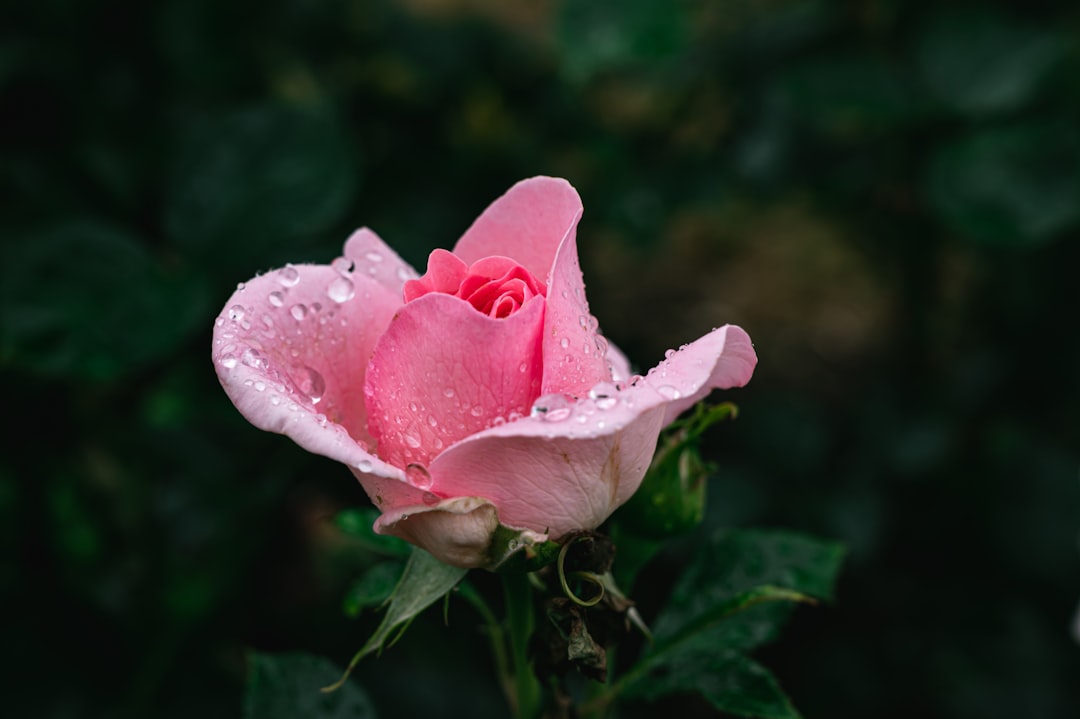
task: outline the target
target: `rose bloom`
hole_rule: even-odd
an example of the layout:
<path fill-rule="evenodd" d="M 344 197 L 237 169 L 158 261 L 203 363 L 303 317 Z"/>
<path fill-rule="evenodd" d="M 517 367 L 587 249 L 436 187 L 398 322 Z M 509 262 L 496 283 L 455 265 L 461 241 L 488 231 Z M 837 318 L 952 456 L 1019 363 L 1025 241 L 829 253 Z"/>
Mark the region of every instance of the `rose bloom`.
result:
<path fill-rule="evenodd" d="M 492 541 L 499 524 L 518 531 L 518 544 L 559 538 L 572 531 L 594 529 L 635 492 L 649 466 L 661 429 L 715 388 L 739 387 L 749 380 L 757 360 L 748 335 L 735 325 L 721 327 L 676 351 L 642 377 L 632 376 L 626 358 L 602 337 L 587 305 L 576 245 L 576 227 L 583 211 L 579 195 L 565 180 L 537 177 L 517 183 L 475 221 L 450 252 L 439 248 L 430 254 L 426 275 L 419 276 L 368 228 L 349 237 L 342 256 L 329 265 L 289 265 L 241 284 L 215 322 L 212 358 L 222 385 L 241 413 L 258 428 L 287 435 L 303 448 L 346 464 L 380 511 L 374 530 L 400 537 L 429 551 L 443 562 L 462 567 L 492 566 L 503 557 Z"/>

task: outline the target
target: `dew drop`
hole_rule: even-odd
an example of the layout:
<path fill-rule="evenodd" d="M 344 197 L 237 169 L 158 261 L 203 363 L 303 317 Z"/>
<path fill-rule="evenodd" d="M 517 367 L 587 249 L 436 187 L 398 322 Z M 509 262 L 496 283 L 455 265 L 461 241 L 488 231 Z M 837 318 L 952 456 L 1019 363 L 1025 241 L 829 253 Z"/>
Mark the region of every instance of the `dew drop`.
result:
<path fill-rule="evenodd" d="M 257 369 L 266 369 L 268 365 L 266 359 L 258 350 L 248 347 L 243 353 L 241 357 L 241 362 L 245 365 Z"/>
<path fill-rule="evenodd" d="M 369 460 L 363 459 L 357 463 L 357 469 L 363 472 L 367 473 L 372 471 L 373 467 L 372 463 Z"/>
<path fill-rule="evenodd" d="M 555 393 L 539 397 L 533 404 L 530 411 L 530 417 L 547 422 L 559 422 L 564 421 L 571 415 L 573 407 L 572 401 L 562 394 Z"/>
<path fill-rule="evenodd" d="M 294 305 L 290 309 L 290 313 L 295 320 L 302 321 L 305 317 L 307 313 L 307 309 L 305 305 L 299 303 Z"/>
<path fill-rule="evenodd" d="M 404 436 L 404 440 L 406 444 L 410 447 L 414 449 L 419 448 L 421 445 L 419 438 L 415 435 L 411 433 L 406 433 Z"/>
<path fill-rule="evenodd" d="M 657 388 L 657 390 L 660 394 L 667 399 L 672 400 L 676 400 L 681 398 L 681 394 L 673 385 L 662 385 Z"/>
<path fill-rule="evenodd" d="M 454 389 L 450 388 L 446 388 L 443 392 L 444 397 L 448 398 L 452 398 L 456 395 Z"/>
<path fill-rule="evenodd" d="M 527 363 L 523 362 L 521 363 L 520 363 L 518 367 L 518 371 L 521 373 L 525 373 L 527 371 L 528 367 Z"/>
<path fill-rule="evenodd" d="M 226 369 L 230 370 L 236 367 L 238 363 L 238 361 L 234 354 L 226 353 L 220 356 L 219 361 L 220 365 Z"/>
<path fill-rule="evenodd" d="M 563 337 L 560 341 L 560 344 L 559 342 L 561 348 L 566 349 L 569 347 L 569 340 L 567 337 Z"/>
<path fill-rule="evenodd" d="M 301 393 L 308 397 L 313 404 L 318 404 L 321 400 L 325 392 L 325 381 L 322 375 L 316 370 L 308 366 L 303 366 L 299 368 L 294 376 L 297 386 Z"/>
<path fill-rule="evenodd" d="M 403 282 L 415 278 L 415 273 L 410 271 L 407 267 L 402 266 L 397 269 L 396 274 L 399 280 Z"/>
<path fill-rule="evenodd" d="M 383 261 L 383 256 L 379 253 L 374 251 L 370 251 L 365 254 L 366 259 L 372 262 L 378 263 Z"/>
<path fill-rule="evenodd" d="M 347 301 L 355 295 L 355 289 L 352 281 L 343 276 L 337 278 L 331 282 L 327 289 L 327 293 L 330 299 L 338 303 L 342 303 Z"/>
<path fill-rule="evenodd" d="M 353 261 L 345 257 L 336 257 L 331 263 L 331 267 L 339 273 L 343 275 L 351 273 L 354 269 L 354 265 Z"/>
<path fill-rule="evenodd" d="M 474 405 L 470 410 L 470 414 L 474 417 L 480 417 L 483 413 L 483 408 L 479 405 Z"/>
<path fill-rule="evenodd" d="M 579 323 L 580 327 L 584 330 L 588 330 L 588 321 L 585 315 L 581 314 L 583 315 L 579 315 Z"/>
<path fill-rule="evenodd" d="M 278 280 L 280 284 L 286 287 L 291 287 L 296 285 L 299 281 L 299 272 L 296 267 L 287 264 L 285 267 L 278 271 Z"/>
<path fill-rule="evenodd" d="M 276 394 L 271 396 L 270 401 L 273 406 L 279 406 L 281 402 L 281 396 Z"/>
<path fill-rule="evenodd" d="M 430 489 L 433 483 L 432 477 L 427 469 L 424 465 L 417 463 L 409 463 L 405 469 L 406 477 L 414 487 L 422 490 L 426 490 Z"/>
<path fill-rule="evenodd" d="M 440 438 L 436 437 L 433 440 L 433 445 L 436 450 L 441 450 L 444 446 L 443 442 Z"/>
<path fill-rule="evenodd" d="M 665 354 L 665 359 L 671 359 L 675 354 L 675 350 L 673 349 L 667 349 L 664 354 Z"/>
<path fill-rule="evenodd" d="M 268 299 L 270 304 L 275 307 L 282 307 L 284 304 L 284 296 L 283 292 L 279 291 L 274 291 L 269 294 Z"/>
<path fill-rule="evenodd" d="M 587 342 L 583 344 L 582 348 L 583 354 L 588 355 L 592 354 L 591 353 L 592 348 L 588 342 Z"/>
<path fill-rule="evenodd" d="M 241 305 L 237 304 L 230 307 L 228 315 L 229 319 L 236 322 L 242 321 L 245 317 L 246 313 L 245 308 Z"/>
<path fill-rule="evenodd" d="M 427 418 L 428 425 L 434 428 L 439 424 L 435 416 L 429 414 Z"/>
<path fill-rule="evenodd" d="M 253 386 L 256 391 L 261 392 L 265 391 L 266 387 L 265 382 L 261 381 L 256 381 Z"/>

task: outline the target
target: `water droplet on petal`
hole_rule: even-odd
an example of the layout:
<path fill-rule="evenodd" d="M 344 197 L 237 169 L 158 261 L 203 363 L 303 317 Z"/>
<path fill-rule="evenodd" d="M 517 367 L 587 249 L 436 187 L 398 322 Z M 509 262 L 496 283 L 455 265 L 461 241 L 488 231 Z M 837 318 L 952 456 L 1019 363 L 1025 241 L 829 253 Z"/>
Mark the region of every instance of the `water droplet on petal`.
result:
<path fill-rule="evenodd" d="M 357 469 L 363 472 L 367 473 L 372 471 L 373 467 L 372 463 L 369 460 L 363 459 L 357 463 Z"/>
<path fill-rule="evenodd" d="M 438 425 L 438 421 L 434 415 L 428 415 L 427 420 L 428 424 L 432 427 L 436 427 Z"/>
<path fill-rule="evenodd" d="M 475 417 L 480 417 L 483 413 L 483 408 L 479 405 L 474 405 L 470 410 L 470 414 Z"/>
<path fill-rule="evenodd" d="M 275 307 L 282 307 L 284 304 L 284 294 L 280 291 L 274 291 L 269 294 L 268 299 L 270 304 Z"/>
<path fill-rule="evenodd" d="M 337 257 L 331 263 L 331 267 L 339 273 L 343 275 L 351 273 L 354 268 L 354 263 L 352 260 L 345 257 Z"/>
<path fill-rule="evenodd" d="M 420 447 L 421 445 L 420 439 L 414 434 L 410 433 L 406 433 L 404 436 L 404 440 L 406 444 L 410 447 L 415 449 Z"/>
<path fill-rule="evenodd" d="M 583 315 L 579 315 L 579 323 L 580 327 L 584 330 L 588 330 L 588 321 L 585 315 L 581 314 Z"/>
<path fill-rule="evenodd" d="M 667 349 L 665 352 L 665 359 L 671 359 L 674 355 L 676 350 L 672 349 Z"/>
<path fill-rule="evenodd" d="M 681 394 L 673 385 L 662 385 L 657 388 L 657 390 L 660 394 L 667 399 L 672 400 L 676 400 L 681 398 Z"/>
<path fill-rule="evenodd" d="M 454 389 L 450 388 L 446 388 L 443 392 L 444 397 L 448 398 L 452 398 L 456 395 Z"/>
<path fill-rule="evenodd" d="M 228 353 L 220 355 L 219 362 L 223 368 L 231 370 L 237 366 L 238 361 L 235 355 Z"/>
<path fill-rule="evenodd" d="M 294 305 L 290 309 L 290 313 L 295 320 L 300 321 L 304 319 L 307 313 L 307 309 L 305 305 L 299 303 Z"/>
<path fill-rule="evenodd" d="M 521 363 L 520 363 L 518 367 L 518 371 L 521 373 L 525 373 L 527 371 L 528 367 L 527 363 L 523 362 Z"/>
<path fill-rule="evenodd" d="M 397 269 L 396 274 L 399 280 L 403 282 L 412 279 L 416 276 L 414 272 L 410 271 L 407 267 L 402 266 Z"/>
<path fill-rule="evenodd" d="M 266 358 L 257 350 L 249 347 L 243 353 L 241 357 L 241 362 L 245 365 L 257 369 L 266 369 L 268 365 Z"/>
<path fill-rule="evenodd" d="M 374 251 L 370 251 L 365 254 L 366 259 L 372 262 L 378 263 L 383 261 L 383 256 L 379 253 Z"/>
<path fill-rule="evenodd" d="M 325 381 L 322 375 L 316 370 L 308 366 L 303 366 L 298 368 L 294 375 L 294 379 L 300 392 L 309 398 L 312 404 L 318 404 L 321 400 L 325 391 Z"/>
<path fill-rule="evenodd" d="M 338 303 L 342 303 L 347 301 L 355 295 L 355 290 L 352 281 L 343 276 L 337 278 L 331 282 L 327 289 L 327 293 L 330 299 Z"/>
<path fill-rule="evenodd" d="M 413 486 L 419 489 L 426 490 L 430 489 L 433 483 L 432 477 L 426 467 L 418 463 L 409 463 L 405 469 L 406 477 Z"/>
<path fill-rule="evenodd" d="M 256 381 L 253 385 L 255 390 L 259 392 L 265 391 L 266 387 L 265 382 L 261 381 Z"/>
<path fill-rule="evenodd" d="M 286 287 L 291 287 L 296 285 L 299 281 L 299 272 L 295 266 L 287 265 L 278 271 L 278 280 L 280 284 Z"/>
<path fill-rule="evenodd" d="M 241 305 L 237 304 L 230 307 L 228 316 L 230 320 L 238 322 L 242 321 L 244 318 L 246 313 L 245 308 Z"/>
<path fill-rule="evenodd" d="M 563 337 L 560 341 L 559 343 L 561 348 L 565 349 L 569 347 L 569 340 L 567 337 Z"/>
<path fill-rule="evenodd" d="M 562 394 L 555 393 L 539 397 L 533 404 L 530 411 L 530 416 L 546 422 L 560 422 L 565 420 L 571 415 L 574 403 Z"/>

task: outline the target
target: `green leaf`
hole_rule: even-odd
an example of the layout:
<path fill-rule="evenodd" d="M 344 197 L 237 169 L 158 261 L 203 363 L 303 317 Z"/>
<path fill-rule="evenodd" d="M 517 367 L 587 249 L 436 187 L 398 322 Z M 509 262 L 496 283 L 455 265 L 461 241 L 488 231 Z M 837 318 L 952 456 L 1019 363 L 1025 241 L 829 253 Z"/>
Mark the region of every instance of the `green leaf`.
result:
<path fill-rule="evenodd" d="M 331 691 L 341 686 L 357 663 L 368 654 L 379 651 L 398 638 L 410 622 L 423 611 L 449 592 L 464 576 L 467 570 L 443 564 L 422 549 L 414 548 L 390 599 L 386 614 L 376 631 L 353 657 L 341 679 L 326 689 Z"/>
<path fill-rule="evenodd" d="M 363 609 L 383 604 L 392 594 L 402 570 L 401 564 L 396 561 L 384 561 L 376 564 L 367 569 L 362 576 L 350 586 L 343 601 L 343 606 L 345 614 L 350 617 L 356 617 Z"/>
<path fill-rule="evenodd" d="M 302 653 L 279 654 L 275 655 L 250 652 L 249 657 L 249 671 L 244 704 L 243 719 L 374 719 L 376 715 L 372 704 L 364 690 L 353 682 L 346 683 L 338 691 L 331 694 L 321 692 L 320 688 L 340 674 L 340 670 L 326 659 Z"/>
<path fill-rule="evenodd" d="M 626 696 L 651 701 L 667 694 L 682 692 L 698 692 L 716 709 L 740 716 L 774 719 L 798 719 L 799 715 L 770 672 L 759 664 L 738 652 L 713 649 L 700 655 L 680 655 L 665 665 L 662 673 L 650 675 L 648 679 L 635 685 Z"/>
<path fill-rule="evenodd" d="M 744 653 L 774 638 L 790 613 L 791 603 L 813 601 L 811 597 L 830 598 L 843 553 L 840 545 L 788 532 L 749 530 L 716 532 L 707 540 L 677 583 L 667 604 L 654 623 L 654 642 L 638 664 L 625 675 L 617 687 L 624 697 L 654 698 L 668 692 L 699 690 L 717 709 L 745 716 L 788 717 L 798 716 L 769 673 L 745 657 Z"/>
<path fill-rule="evenodd" d="M 390 556 L 404 558 L 411 554 L 412 548 L 408 543 L 395 536 L 378 534 L 374 531 L 373 525 L 380 513 L 373 508 L 344 509 L 335 516 L 335 523 L 338 528 L 368 551 Z"/>
<path fill-rule="evenodd" d="M 677 582 L 665 607 L 652 625 L 658 646 L 672 637 L 682 635 L 687 627 L 704 625 L 731 601 L 747 592 L 766 586 L 778 587 L 825 600 L 831 599 L 833 585 L 844 552 L 840 544 L 810 538 L 791 532 L 763 530 L 720 530 L 712 535 Z M 726 625 L 743 625 L 739 631 L 727 631 L 727 640 L 747 650 L 773 637 L 787 615 L 788 606 L 774 604 L 754 607 L 732 618 Z"/>
<path fill-rule="evenodd" d="M 939 15 L 926 26 L 917 48 L 917 57 L 925 83 L 939 103 L 958 112 L 974 115 L 1014 110 L 1030 100 L 1063 53 L 1066 45 L 1050 31 L 1030 29 L 988 8 L 953 10 Z"/>
<path fill-rule="evenodd" d="M 1078 222 L 1080 215 L 1080 140 L 1074 128 L 1052 125 L 1035 124 L 976 132 L 944 146 L 933 160 L 928 182 L 929 196 L 936 209 L 956 231 L 986 245 L 1021 246 L 1042 244 Z"/>

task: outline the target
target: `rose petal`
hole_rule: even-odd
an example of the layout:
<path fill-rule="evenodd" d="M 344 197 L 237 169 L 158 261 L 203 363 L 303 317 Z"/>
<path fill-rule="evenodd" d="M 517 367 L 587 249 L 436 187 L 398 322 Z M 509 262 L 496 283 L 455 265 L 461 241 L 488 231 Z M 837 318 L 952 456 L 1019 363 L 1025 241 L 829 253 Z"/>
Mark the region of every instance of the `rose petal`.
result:
<path fill-rule="evenodd" d="M 611 373 L 611 379 L 616 382 L 624 381 L 630 378 L 633 374 L 630 362 L 623 352 L 619 348 L 609 341 L 607 344 L 607 350 L 606 357 Z"/>
<path fill-rule="evenodd" d="M 354 274 L 366 276 L 376 281 L 397 297 L 401 297 L 403 285 L 407 281 L 418 277 L 417 272 L 403 260 L 370 229 L 365 227 L 353 233 L 344 245 L 343 255 L 355 264 Z"/>
<path fill-rule="evenodd" d="M 549 278 L 544 336 L 544 369 L 543 394 L 557 392 L 579 396 L 583 395 L 597 382 L 611 380 L 607 357 L 608 344 L 598 333 L 596 320 L 590 313 L 578 258 L 575 233 L 572 229 L 559 247 Z"/>
<path fill-rule="evenodd" d="M 454 248 L 454 254 L 470 264 L 491 256 L 503 256 L 511 258 L 526 268 L 537 278 L 546 282 L 557 251 L 564 238 L 573 231 L 582 213 L 582 203 L 575 189 L 565 180 L 548 177 L 535 177 L 518 182 L 487 208 L 464 234 Z"/>
<path fill-rule="evenodd" d="M 467 568 L 483 567 L 488 564 L 492 537 L 499 524 L 496 508 L 491 503 L 476 497 L 456 497 L 427 505 L 423 504 L 408 506 L 383 514 L 376 520 L 375 528 L 378 533 L 395 535 L 417 546 L 423 547 L 437 559 L 448 565 Z"/>
<path fill-rule="evenodd" d="M 749 336 L 742 328 L 734 325 L 726 325 L 683 347 L 670 358 L 649 372 L 645 380 L 669 400 L 664 421 L 665 426 L 675 420 L 681 413 L 701 400 L 713 390 L 744 386 L 750 379 L 758 360 Z"/>
<path fill-rule="evenodd" d="M 497 319 L 481 314 L 465 301 L 445 294 L 431 293 L 405 305 L 394 318 L 379 341 L 369 365 L 365 389 L 370 434 L 378 440 L 378 454 L 385 460 L 401 468 L 411 463 L 426 464 L 444 448 L 463 438 L 483 429 L 500 417 L 506 419 L 513 413 L 528 414 L 532 399 L 538 395 L 543 370 L 540 339 L 543 325 L 544 305 L 542 298 L 534 298 L 509 317 Z"/>
<path fill-rule="evenodd" d="M 354 440 L 370 443 L 361 384 L 370 353 L 401 301 L 379 284 L 362 276 L 345 276 L 325 265 L 293 265 L 255 278 L 236 291 L 215 323 L 213 358 L 222 385 L 244 416 L 260 428 L 287 434 L 310 450 L 322 454 L 337 453 L 338 435 L 330 428 L 320 440 L 295 423 L 324 416 L 322 423 L 342 426 Z M 302 432 L 305 438 L 302 442 L 295 432 Z M 330 443 L 329 449 L 321 446 L 323 440 Z"/>
<path fill-rule="evenodd" d="M 685 407 L 687 398 L 701 398 L 712 389 L 740 386 L 750 379 L 756 359 L 745 332 L 734 326 L 724 326 L 681 349 L 632 386 L 619 390 L 605 387 L 602 395 L 577 401 L 569 411 L 527 418 L 468 437 L 436 457 L 428 469 L 442 494 L 481 496 L 496 504 L 502 523 L 548 533 L 555 538 L 574 530 L 595 528 L 635 492 L 649 465 L 660 430 Z"/>

